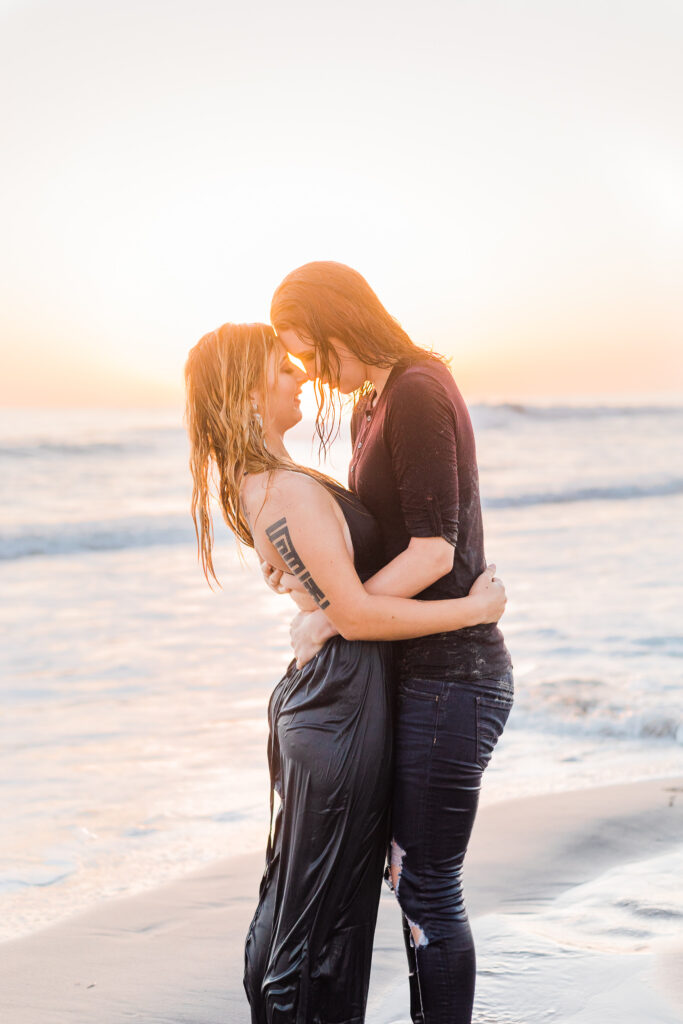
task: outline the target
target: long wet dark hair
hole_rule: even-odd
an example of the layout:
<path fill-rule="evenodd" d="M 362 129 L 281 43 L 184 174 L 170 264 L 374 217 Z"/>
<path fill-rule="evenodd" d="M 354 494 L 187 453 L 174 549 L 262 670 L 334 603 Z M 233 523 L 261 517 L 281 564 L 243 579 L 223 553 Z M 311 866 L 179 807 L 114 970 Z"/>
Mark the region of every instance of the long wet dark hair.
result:
<path fill-rule="evenodd" d="M 362 275 L 346 265 L 332 261 L 317 261 L 303 265 L 286 276 L 274 293 L 271 305 L 271 321 L 276 331 L 293 330 L 301 337 L 314 343 L 318 361 L 319 375 L 314 383 L 318 408 L 316 430 L 322 450 L 326 450 L 338 431 L 339 395 L 331 390 L 338 387 L 341 369 L 339 359 L 330 338 L 339 339 L 364 365 L 388 368 L 399 362 L 411 363 L 432 359 L 446 361 L 443 357 L 416 345 L 394 317 L 390 315 Z M 356 401 L 371 390 L 367 381 L 355 394 Z"/>

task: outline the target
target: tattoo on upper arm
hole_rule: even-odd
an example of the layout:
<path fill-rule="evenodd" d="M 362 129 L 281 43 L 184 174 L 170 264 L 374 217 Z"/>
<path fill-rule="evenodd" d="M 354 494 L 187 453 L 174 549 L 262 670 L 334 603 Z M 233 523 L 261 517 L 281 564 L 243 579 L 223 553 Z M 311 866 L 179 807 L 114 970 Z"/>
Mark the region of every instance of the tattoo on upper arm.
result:
<path fill-rule="evenodd" d="M 329 602 L 322 591 L 315 582 L 303 563 L 292 542 L 290 532 L 284 517 L 266 528 L 266 535 L 287 565 L 292 574 L 298 576 L 304 586 L 322 610 L 329 606 Z"/>

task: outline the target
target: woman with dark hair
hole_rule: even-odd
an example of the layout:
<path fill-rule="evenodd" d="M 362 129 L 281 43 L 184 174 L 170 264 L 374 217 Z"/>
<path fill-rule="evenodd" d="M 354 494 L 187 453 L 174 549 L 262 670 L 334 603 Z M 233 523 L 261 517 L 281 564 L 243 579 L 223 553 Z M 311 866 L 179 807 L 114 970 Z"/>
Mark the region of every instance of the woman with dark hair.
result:
<path fill-rule="evenodd" d="M 305 667 L 292 662 L 274 690 L 269 704 L 271 801 L 277 791 L 281 803 L 269 836 L 265 871 L 245 950 L 245 984 L 254 1024 L 363 1024 L 377 907 L 386 846 L 391 775 L 390 647 L 380 642 L 494 621 L 504 612 L 505 592 L 486 570 L 463 599 L 426 603 L 367 593 L 362 582 L 382 565 L 382 546 L 376 522 L 356 497 L 322 474 L 294 463 L 284 446 L 284 433 L 301 419 L 298 396 L 305 376 L 291 361 L 270 327 L 259 324 L 226 324 L 202 338 L 190 352 L 185 370 L 190 461 L 193 483 L 192 508 L 203 572 L 214 579 L 211 497 L 213 486 L 226 523 L 240 541 L 291 575 L 293 597 L 301 609 L 323 609 L 335 629 L 335 638 Z"/>
<path fill-rule="evenodd" d="M 315 262 L 295 270 L 279 285 L 272 300 L 271 319 L 281 341 L 315 380 L 319 408 L 316 429 L 323 445 L 334 431 L 334 391 L 357 394 L 351 426 L 353 449 L 348 484 L 379 523 L 387 564 L 364 584 L 368 593 L 418 596 L 424 603 L 463 596 L 486 565 L 474 438 L 468 411 L 444 359 L 417 346 L 386 310 L 360 273 L 336 262 Z M 397 706 L 390 876 L 403 916 L 411 989 L 411 1013 L 414 1024 L 470 1024 L 476 971 L 474 946 L 462 894 L 462 867 L 477 808 L 482 774 L 509 715 L 514 695 L 510 657 L 495 623 L 405 640 L 397 644 Z M 298 616 L 292 632 L 297 661 L 303 665 L 334 633 L 334 626 L 321 611 Z M 266 566 L 264 572 L 271 585 L 284 592 L 293 582 Z"/>

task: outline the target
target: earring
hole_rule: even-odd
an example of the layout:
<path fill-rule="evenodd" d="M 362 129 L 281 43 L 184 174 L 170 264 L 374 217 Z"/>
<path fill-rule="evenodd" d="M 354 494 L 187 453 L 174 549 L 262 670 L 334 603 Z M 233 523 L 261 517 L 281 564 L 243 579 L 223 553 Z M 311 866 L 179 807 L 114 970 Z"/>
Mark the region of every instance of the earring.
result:
<path fill-rule="evenodd" d="M 252 402 L 252 407 L 253 417 L 259 427 L 263 428 L 263 420 L 261 415 L 258 410 L 258 406 L 256 402 Z"/>

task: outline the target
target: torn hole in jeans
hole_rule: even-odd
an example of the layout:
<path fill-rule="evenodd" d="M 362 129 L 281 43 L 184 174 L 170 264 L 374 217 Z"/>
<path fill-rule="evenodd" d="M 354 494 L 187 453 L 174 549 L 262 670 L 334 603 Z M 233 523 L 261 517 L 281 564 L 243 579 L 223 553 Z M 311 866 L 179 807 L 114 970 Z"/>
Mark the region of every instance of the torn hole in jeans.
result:
<path fill-rule="evenodd" d="M 410 928 L 412 945 L 416 948 L 424 948 L 430 943 L 424 931 L 421 926 L 412 921 L 406 915 L 406 919 Z"/>
<path fill-rule="evenodd" d="M 407 852 L 392 838 L 388 882 L 398 900 L 400 882 L 403 866 L 403 861 Z M 428 945 L 429 941 L 422 927 L 410 919 L 406 913 L 405 917 L 411 931 L 411 940 L 415 948 L 422 948 Z"/>
<path fill-rule="evenodd" d="M 403 859 L 407 853 L 392 837 L 388 881 L 393 892 L 398 897 L 399 886 L 402 869 Z"/>

